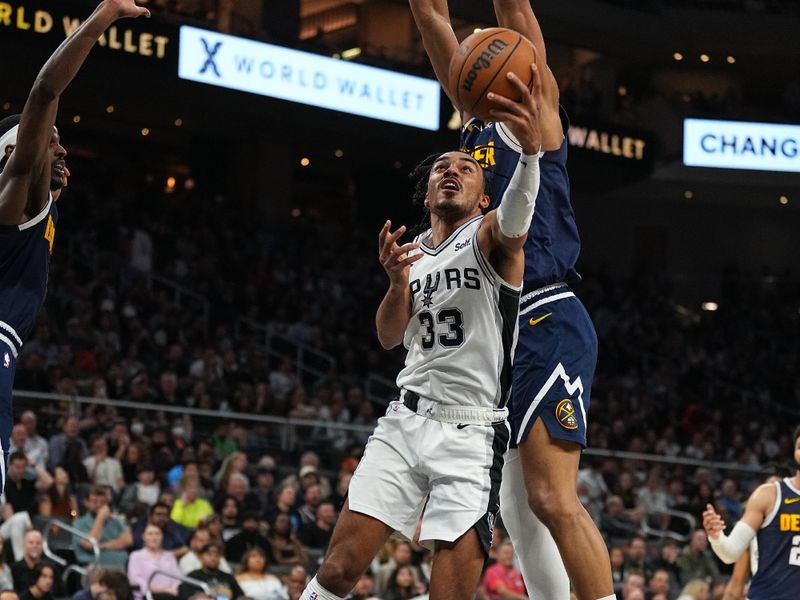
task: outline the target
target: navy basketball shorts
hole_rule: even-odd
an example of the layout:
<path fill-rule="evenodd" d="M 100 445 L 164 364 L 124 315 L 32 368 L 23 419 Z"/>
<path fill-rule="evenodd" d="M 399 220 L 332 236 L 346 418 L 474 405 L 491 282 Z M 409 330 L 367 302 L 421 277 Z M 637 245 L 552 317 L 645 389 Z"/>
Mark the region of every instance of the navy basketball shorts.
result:
<path fill-rule="evenodd" d="M 0 340 L 0 453 L 2 453 L 2 462 L 0 462 L 0 494 L 4 490 L 8 461 L 8 451 L 10 443 L 10 436 L 13 425 L 13 416 L 12 397 L 17 358 L 15 357 L 16 349 L 12 349 L 5 343 Z"/>
<path fill-rule="evenodd" d="M 509 409 L 512 432 L 511 447 L 515 447 L 524 442 L 536 420 L 541 418 L 551 438 L 578 443 L 584 449 L 587 444 L 586 435 L 591 389 L 597 358 L 597 336 L 592 322 L 584 306 L 566 284 L 556 284 L 524 296 L 520 310 L 519 337 L 514 360 L 512 393 Z"/>

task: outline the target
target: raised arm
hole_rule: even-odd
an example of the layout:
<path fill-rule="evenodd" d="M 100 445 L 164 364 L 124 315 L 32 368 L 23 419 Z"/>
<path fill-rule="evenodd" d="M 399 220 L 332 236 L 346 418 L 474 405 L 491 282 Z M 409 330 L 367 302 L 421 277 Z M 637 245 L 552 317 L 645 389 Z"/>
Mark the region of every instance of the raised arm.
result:
<path fill-rule="evenodd" d="M 452 57 L 459 45 L 450 21 L 447 0 L 410 0 L 411 9 L 416 23 L 422 37 L 424 47 L 440 84 L 452 101 L 455 95 L 448 88 L 448 75 L 450 62 Z"/>
<path fill-rule="evenodd" d="M 390 349 L 395 347 L 402 343 L 404 335 L 411 313 L 411 298 L 409 284 L 410 265 L 423 257 L 423 253 L 417 253 L 409 256 L 409 252 L 418 248 L 420 244 L 408 243 L 401 246 L 396 243 L 406 230 L 405 226 L 400 227 L 397 231 L 390 233 L 391 221 L 386 221 L 379 235 L 379 259 L 390 280 L 390 285 L 376 315 L 376 326 L 378 338 L 383 348 Z"/>
<path fill-rule="evenodd" d="M 136 5 L 134 0 L 105 0 L 95 10 L 56 50 L 40 71 L 33 85 L 23 110 L 15 142 L 6 145 L 14 148 L 0 177 L 0 223 L 14 225 L 24 221 L 26 208 L 31 205 L 34 209 L 44 207 L 50 183 L 48 150 L 53 142 L 55 120 L 60 96 L 79 71 L 90 51 L 104 31 L 119 18 L 149 15 L 149 11 Z M 5 147 L 0 150 L 4 156 L 7 152 Z"/>
<path fill-rule="evenodd" d="M 520 143 L 522 150 L 516 169 L 497 209 L 487 214 L 478 235 L 478 240 L 482 251 L 501 277 L 510 282 L 521 280 L 524 267 L 523 248 L 534 213 L 535 200 L 538 193 L 540 176 L 538 163 L 542 146 L 542 137 L 540 126 L 541 83 L 537 66 L 532 64 L 532 92 L 528 89 L 516 75 L 509 73 L 509 79 L 518 90 L 520 98 L 518 102 L 492 93 L 488 98 L 499 106 L 491 111 L 493 118 L 504 123 Z"/>

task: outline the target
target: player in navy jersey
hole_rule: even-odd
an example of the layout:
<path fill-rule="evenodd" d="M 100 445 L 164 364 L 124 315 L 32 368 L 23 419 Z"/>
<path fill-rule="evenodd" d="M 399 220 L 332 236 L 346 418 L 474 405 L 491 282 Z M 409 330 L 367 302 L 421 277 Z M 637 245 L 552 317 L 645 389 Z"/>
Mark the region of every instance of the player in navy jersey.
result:
<path fill-rule="evenodd" d="M 794 432 L 794 459 L 797 469 L 794 477 L 788 477 L 776 482 L 764 484 L 757 488 L 748 501 L 743 516 L 728 535 L 724 534 L 725 524 L 712 506 L 708 505 L 703 515 L 703 523 L 713 550 L 725 564 L 733 564 L 749 547 L 754 538 L 757 542 L 757 563 L 747 596 L 748 600 L 795 600 L 800 594 L 800 426 Z"/>
<path fill-rule="evenodd" d="M 17 359 L 24 340 L 33 328 L 36 316 L 46 294 L 50 255 L 53 249 L 58 214 L 55 203 L 69 175 L 65 162 L 66 151 L 61 144 L 55 123 L 60 96 L 77 73 L 94 45 L 107 28 L 119 18 L 149 15 L 149 11 L 136 5 L 134 0 L 104 0 L 80 27 L 62 43 L 42 68 L 35 81 L 21 114 L 5 118 L 0 123 L 0 449 L 3 459 L 0 463 L 0 486 L 4 486 L 10 434 L 13 423 L 12 391 Z"/>
<path fill-rule="evenodd" d="M 542 76 L 545 101 L 540 110 L 544 156 L 540 160 L 541 181 L 535 214 L 524 250 L 526 263 L 519 324 L 519 339 L 514 363 L 512 397 L 509 406 L 512 431 L 511 447 L 504 466 L 501 490 L 501 514 L 521 561 L 521 569 L 531 596 L 557 600 L 568 600 L 570 579 L 579 600 L 614 599 L 610 564 L 597 558 L 608 553 L 598 529 L 577 498 L 576 483 L 580 454 L 586 446 L 586 423 L 597 352 L 597 339 L 591 319 L 569 285 L 580 280 L 575 266 L 581 247 L 571 203 L 567 168 L 566 122 L 560 111 L 558 86 L 548 64 L 543 35 L 528 0 L 493 0 L 499 25 L 519 32 L 533 43 Z M 499 202 L 519 157 L 520 145 L 502 123 L 482 122 L 463 114 L 462 147 L 482 164 L 490 181 L 492 206 Z M 449 20 L 447 0 L 410 0 L 411 8 L 438 79 L 451 99 L 455 91 L 447 89 L 449 62 L 459 45 Z"/>

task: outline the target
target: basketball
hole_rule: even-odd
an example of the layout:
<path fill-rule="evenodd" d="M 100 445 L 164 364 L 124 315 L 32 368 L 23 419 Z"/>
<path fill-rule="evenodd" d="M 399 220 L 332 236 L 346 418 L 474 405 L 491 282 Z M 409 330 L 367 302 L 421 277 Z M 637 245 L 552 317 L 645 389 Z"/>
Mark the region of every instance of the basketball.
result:
<path fill-rule="evenodd" d="M 515 73 L 527 87 L 531 84 L 531 64 L 536 60 L 533 46 L 527 38 L 510 29 L 496 27 L 481 30 L 472 34 L 463 41 L 451 60 L 449 70 L 449 88 L 455 96 L 454 100 L 458 109 L 485 121 L 492 120 L 489 110 L 494 106 L 485 96 L 490 92 L 518 100 L 518 94 L 506 77 L 509 72 Z"/>

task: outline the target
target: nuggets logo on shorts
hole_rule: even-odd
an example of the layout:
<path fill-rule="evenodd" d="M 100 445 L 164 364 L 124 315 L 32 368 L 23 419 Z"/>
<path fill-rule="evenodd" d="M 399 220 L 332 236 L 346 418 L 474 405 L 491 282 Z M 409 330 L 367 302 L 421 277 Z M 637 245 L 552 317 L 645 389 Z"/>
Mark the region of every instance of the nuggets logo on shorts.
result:
<path fill-rule="evenodd" d="M 575 409 L 571 399 L 564 399 L 559 402 L 556 408 L 555 414 L 558 421 L 565 429 L 574 430 L 578 428 L 578 422 L 575 416 Z"/>

